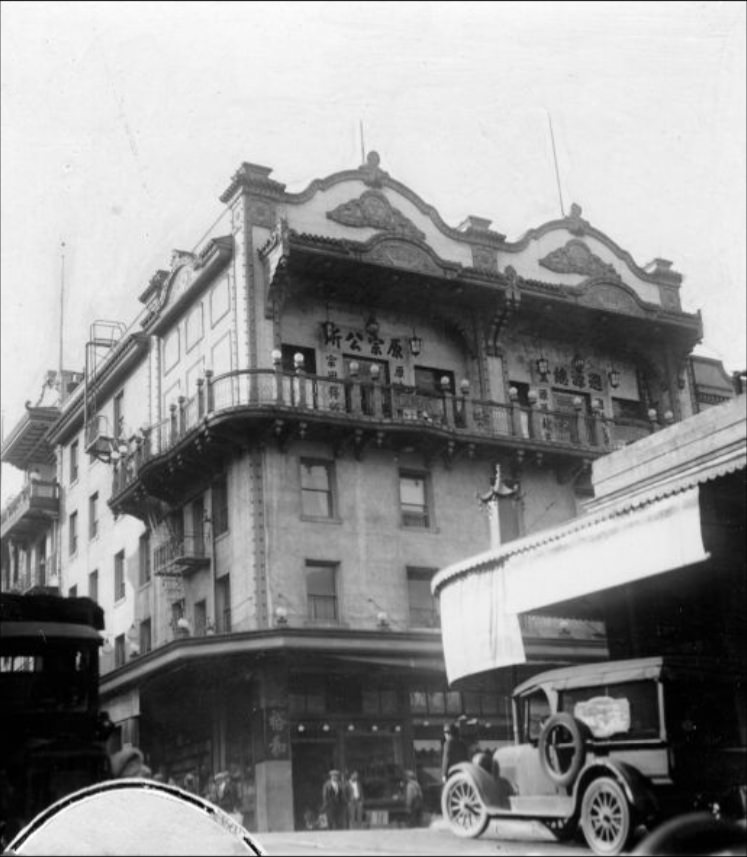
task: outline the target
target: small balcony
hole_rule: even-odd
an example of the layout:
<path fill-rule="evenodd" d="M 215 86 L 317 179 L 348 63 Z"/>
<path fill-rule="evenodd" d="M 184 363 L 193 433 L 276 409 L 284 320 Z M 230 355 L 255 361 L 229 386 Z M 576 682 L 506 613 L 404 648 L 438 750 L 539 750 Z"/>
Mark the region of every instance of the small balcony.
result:
<path fill-rule="evenodd" d="M 210 558 L 207 553 L 205 540 L 202 536 L 186 535 L 180 538 L 173 538 L 157 546 L 154 550 L 153 558 L 154 566 L 154 573 L 159 576 L 188 576 L 210 565 Z"/>
<path fill-rule="evenodd" d="M 553 411 L 535 404 L 502 403 L 474 398 L 465 380 L 456 394 L 446 387 L 439 393 L 426 393 L 404 385 L 380 383 L 377 379 L 335 378 L 282 371 L 279 366 L 274 369 L 230 372 L 214 378 L 209 370 L 197 383 L 197 392 L 190 400 L 183 396 L 171 404 L 168 418 L 142 432 L 115 462 L 111 506 L 117 510 L 136 515 L 144 497 L 149 494 L 172 503 L 197 475 L 209 475 L 215 463 L 212 459 L 254 443 L 277 443 L 282 450 L 293 438 L 328 441 L 338 454 L 348 449 L 359 459 L 368 446 L 402 451 L 415 446 L 428 458 L 442 457 L 448 467 L 459 455 L 490 457 L 509 451 L 535 454 L 540 459 L 594 458 L 649 434 L 657 427 L 651 421 L 615 420 L 599 412 L 585 413 L 581 399 L 574 411 Z"/>
<path fill-rule="evenodd" d="M 28 538 L 48 528 L 51 521 L 59 516 L 59 485 L 55 482 L 36 480 L 28 483 L 7 505 L 0 515 L 0 537 L 4 538 L 10 535 L 21 538 Z"/>

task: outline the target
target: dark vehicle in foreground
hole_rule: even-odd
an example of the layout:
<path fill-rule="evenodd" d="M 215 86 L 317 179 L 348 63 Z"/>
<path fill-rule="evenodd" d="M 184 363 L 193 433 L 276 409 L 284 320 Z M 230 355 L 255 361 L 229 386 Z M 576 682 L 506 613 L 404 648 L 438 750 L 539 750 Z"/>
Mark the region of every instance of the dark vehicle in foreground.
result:
<path fill-rule="evenodd" d="M 744 819 L 747 787 L 747 700 L 743 678 L 700 660 L 666 656 L 562 668 L 537 675 L 517 687 L 512 694 L 515 743 L 454 766 L 442 791 L 442 811 L 455 835 L 477 838 L 486 828 L 490 818 L 537 819 L 562 839 L 572 837 L 580 827 L 589 846 L 598 854 L 618 854 L 627 846 L 637 825 L 651 828 L 674 815 L 699 808 Z"/>
<path fill-rule="evenodd" d="M 7 843 L 22 826 L 61 797 L 112 776 L 105 744 L 111 728 L 107 715 L 99 713 L 99 647 L 102 643 L 103 610 L 90 598 L 66 598 L 48 593 L 30 594 L 0 593 L 0 843 Z"/>

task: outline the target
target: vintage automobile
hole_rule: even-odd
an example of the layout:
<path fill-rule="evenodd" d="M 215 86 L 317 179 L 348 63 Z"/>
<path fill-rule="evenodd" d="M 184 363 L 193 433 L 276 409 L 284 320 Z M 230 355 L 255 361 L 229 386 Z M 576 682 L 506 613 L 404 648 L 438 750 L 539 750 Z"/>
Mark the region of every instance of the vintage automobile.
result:
<path fill-rule="evenodd" d="M 580 827 L 589 846 L 598 854 L 618 854 L 626 847 L 639 824 L 650 828 L 677 814 L 705 808 L 719 815 L 745 818 L 747 786 L 747 700 L 743 677 L 725 671 L 723 665 L 692 658 L 653 657 L 562 668 L 535 675 L 513 691 L 514 743 L 453 766 L 442 792 L 442 811 L 455 835 L 475 838 L 483 833 L 491 818 L 539 820 L 561 839 L 572 837 Z"/>

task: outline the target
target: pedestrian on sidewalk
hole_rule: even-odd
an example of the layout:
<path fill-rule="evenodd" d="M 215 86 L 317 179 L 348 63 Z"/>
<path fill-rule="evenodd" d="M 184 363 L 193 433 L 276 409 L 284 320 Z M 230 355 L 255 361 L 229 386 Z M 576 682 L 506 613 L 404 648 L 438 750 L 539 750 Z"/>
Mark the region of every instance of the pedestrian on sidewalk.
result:
<path fill-rule="evenodd" d="M 362 784 L 359 775 L 357 771 L 353 771 L 347 783 L 347 796 L 348 822 L 351 829 L 360 829 L 363 825 L 363 804 L 364 796 Z"/>
<path fill-rule="evenodd" d="M 329 772 L 329 775 L 322 788 L 322 811 L 327 819 L 327 828 L 333 830 L 344 829 L 346 811 L 347 807 L 345 794 L 341 780 L 340 770 L 334 769 Z"/>
<path fill-rule="evenodd" d="M 446 723 L 444 726 L 444 742 L 442 750 L 442 783 L 446 782 L 450 768 L 459 762 L 468 761 L 469 757 L 467 746 L 461 738 L 456 724 L 450 724 Z"/>

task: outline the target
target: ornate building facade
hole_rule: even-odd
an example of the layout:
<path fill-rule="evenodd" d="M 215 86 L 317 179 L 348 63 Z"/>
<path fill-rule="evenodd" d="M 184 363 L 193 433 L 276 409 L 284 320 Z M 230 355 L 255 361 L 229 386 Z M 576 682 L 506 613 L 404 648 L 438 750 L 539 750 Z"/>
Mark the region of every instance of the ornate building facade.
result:
<path fill-rule="evenodd" d="M 504 688 L 486 674 L 456 688 L 447 686 L 432 578 L 439 569 L 490 546 L 490 521 L 481 506 L 500 466 L 500 537 L 504 542 L 570 520 L 591 493 L 590 462 L 699 410 L 690 352 L 702 336 L 701 316 L 681 311 L 680 276 L 664 258 L 642 267 L 621 247 L 582 217 L 581 207 L 510 242 L 483 218 L 469 215 L 457 229 L 446 224 L 431 205 L 383 170 L 373 151 L 359 168 L 336 173 L 293 194 L 264 167 L 243 163 L 221 196 L 231 224 L 193 253 L 174 251 L 169 268 L 157 271 L 140 295 L 142 310 L 131 326 L 101 321 L 92 323 L 83 372 L 48 412 L 32 406 L 3 444 L 2 459 L 23 469 L 39 463 L 53 497 L 32 488 L 2 515 L 3 586 L 55 585 L 65 594 L 92 595 L 107 611 L 101 696 L 123 740 L 141 745 L 151 766 L 175 777 L 228 770 L 237 778 L 246 825 L 255 830 L 291 829 L 318 807 L 325 772 L 332 766 L 361 772 L 374 824 L 386 822 L 399 772 L 410 766 L 437 795 L 441 724 L 460 718 L 474 739 L 493 745 L 509 738 Z M 608 654 L 600 624 L 528 615 L 521 620 L 529 670 Z M 40 557 L 55 554 L 54 573 L 34 571 Z"/>

